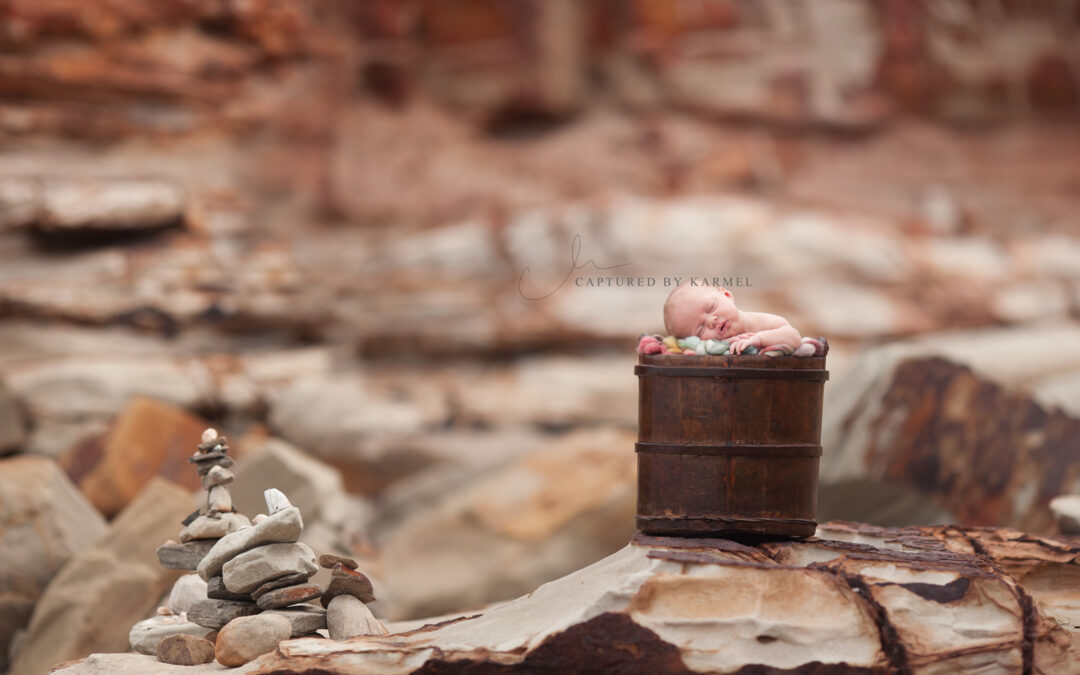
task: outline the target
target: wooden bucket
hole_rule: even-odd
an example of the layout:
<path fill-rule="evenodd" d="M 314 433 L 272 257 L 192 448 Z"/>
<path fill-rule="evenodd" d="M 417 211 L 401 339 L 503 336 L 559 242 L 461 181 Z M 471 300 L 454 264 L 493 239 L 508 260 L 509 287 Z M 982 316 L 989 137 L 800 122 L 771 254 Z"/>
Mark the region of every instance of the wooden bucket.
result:
<path fill-rule="evenodd" d="M 635 371 L 639 379 L 638 500 L 636 523 L 641 532 L 658 535 L 713 536 L 744 534 L 807 537 L 815 532 L 823 389 L 828 376 L 824 357 L 640 355 Z"/>

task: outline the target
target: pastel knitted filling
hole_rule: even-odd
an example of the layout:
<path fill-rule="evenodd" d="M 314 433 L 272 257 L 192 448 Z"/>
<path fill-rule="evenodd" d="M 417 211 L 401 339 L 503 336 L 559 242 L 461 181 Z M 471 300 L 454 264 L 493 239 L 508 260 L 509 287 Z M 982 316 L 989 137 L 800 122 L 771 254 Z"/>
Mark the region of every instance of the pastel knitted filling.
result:
<path fill-rule="evenodd" d="M 680 338 L 669 336 L 642 334 L 639 339 L 638 354 L 735 355 L 729 354 L 730 344 L 728 340 L 702 340 L 695 336 Z M 799 357 L 824 356 L 828 351 L 828 341 L 823 337 L 814 338 L 804 337 L 800 346 L 795 348 L 785 344 L 770 345 L 760 349 L 750 346 L 741 353 L 747 355 L 758 354 L 768 356 L 792 356 Z"/>

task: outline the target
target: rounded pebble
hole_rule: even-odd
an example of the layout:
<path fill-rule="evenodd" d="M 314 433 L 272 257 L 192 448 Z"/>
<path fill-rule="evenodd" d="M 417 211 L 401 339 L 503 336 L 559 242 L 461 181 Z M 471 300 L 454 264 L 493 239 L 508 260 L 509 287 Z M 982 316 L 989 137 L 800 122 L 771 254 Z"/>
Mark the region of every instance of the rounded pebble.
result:
<path fill-rule="evenodd" d="M 168 599 L 168 609 L 175 614 L 186 613 L 199 601 L 207 599 L 207 582 L 202 580 L 197 574 L 191 573 L 180 577 L 173 586 Z"/>
<path fill-rule="evenodd" d="M 282 616 L 266 613 L 252 616 L 241 617 L 234 619 L 220 629 L 216 642 L 215 655 L 218 662 L 225 666 L 240 666 L 253 660 L 259 656 L 276 648 L 278 643 L 291 637 L 292 627 L 288 619 Z"/>
<path fill-rule="evenodd" d="M 690 336 L 683 339 L 682 342 L 685 343 L 685 346 L 691 348 L 695 348 L 702 342 L 700 338 L 696 336 Z"/>
<path fill-rule="evenodd" d="M 699 343 L 694 349 L 694 352 L 698 355 L 706 355 L 707 353 L 705 345 L 703 343 Z"/>
<path fill-rule="evenodd" d="M 164 638 L 159 644 L 156 651 L 156 657 L 159 662 L 175 665 L 186 666 L 191 666 L 209 663 L 215 659 L 215 647 L 214 643 L 206 639 L 191 635 L 183 634 L 176 634 Z"/>

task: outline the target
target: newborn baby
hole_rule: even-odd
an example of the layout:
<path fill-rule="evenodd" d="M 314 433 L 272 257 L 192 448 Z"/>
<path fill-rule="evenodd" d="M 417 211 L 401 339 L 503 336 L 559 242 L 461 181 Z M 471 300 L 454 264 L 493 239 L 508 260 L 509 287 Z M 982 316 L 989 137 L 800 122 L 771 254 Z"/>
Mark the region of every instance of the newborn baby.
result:
<path fill-rule="evenodd" d="M 786 319 L 772 314 L 742 311 L 734 304 L 732 292 L 719 287 L 695 285 L 685 282 L 675 288 L 668 297 L 664 306 L 664 320 L 667 333 L 680 337 L 696 336 L 703 340 L 712 339 L 729 341 L 731 354 L 739 354 L 750 346 L 763 350 L 774 345 L 784 345 L 794 350 L 801 346 L 802 339 L 799 333 Z"/>

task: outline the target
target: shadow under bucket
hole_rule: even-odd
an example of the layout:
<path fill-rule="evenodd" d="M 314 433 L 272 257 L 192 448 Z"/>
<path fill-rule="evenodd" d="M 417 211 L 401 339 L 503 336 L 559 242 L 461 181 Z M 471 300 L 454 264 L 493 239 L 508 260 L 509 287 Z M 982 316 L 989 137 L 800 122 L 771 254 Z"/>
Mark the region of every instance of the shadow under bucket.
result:
<path fill-rule="evenodd" d="M 640 355 L 635 371 L 639 379 L 638 493 L 637 529 L 646 534 L 686 536 L 728 536 L 736 534 L 796 537 L 813 536 L 815 529 L 823 392 L 828 375 L 824 357 L 710 356 L 662 355 Z"/>

